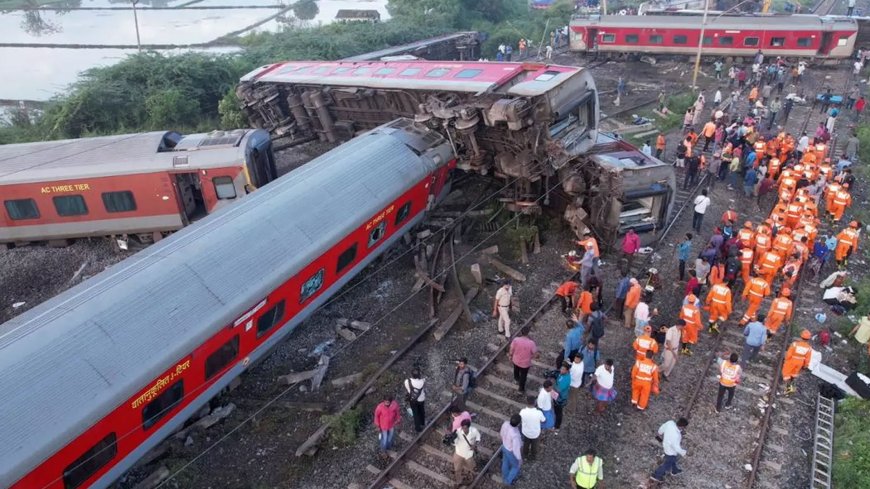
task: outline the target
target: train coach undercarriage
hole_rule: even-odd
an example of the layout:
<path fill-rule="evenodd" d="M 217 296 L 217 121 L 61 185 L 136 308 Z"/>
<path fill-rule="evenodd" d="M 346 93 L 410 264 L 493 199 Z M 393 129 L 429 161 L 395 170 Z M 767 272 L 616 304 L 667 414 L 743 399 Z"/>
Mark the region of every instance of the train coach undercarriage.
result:
<path fill-rule="evenodd" d="M 485 175 L 490 174 L 506 180 L 501 199 L 510 211 L 538 215 L 558 194 L 558 203 L 565 206 L 564 217 L 578 237 L 591 229 L 608 242 L 620 233 L 619 211 L 621 192 L 621 174 L 608 176 L 609 185 L 601 186 L 602 177 L 612 173 L 614 169 L 598 168 L 595 159 L 582 157 L 591 148 L 590 135 L 595 133 L 597 100 L 594 91 L 572 97 L 572 102 L 553 108 L 551 100 L 545 96 L 508 98 L 499 93 L 470 93 L 430 90 L 413 90 L 354 87 L 328 87 L 312 85 L 242 82 L 236 90 L 240 103 L 253 125 L 270 131 L 275 139 L 284 140 L 290 146 L 314 140 L 337 142 L 348 140 L 360 132 L 401 117 L 411 118 L 443 134 L 453 145 L 457 168 Z M 612 209 L 616 205 L 616 213 L 601 209 Z"/>

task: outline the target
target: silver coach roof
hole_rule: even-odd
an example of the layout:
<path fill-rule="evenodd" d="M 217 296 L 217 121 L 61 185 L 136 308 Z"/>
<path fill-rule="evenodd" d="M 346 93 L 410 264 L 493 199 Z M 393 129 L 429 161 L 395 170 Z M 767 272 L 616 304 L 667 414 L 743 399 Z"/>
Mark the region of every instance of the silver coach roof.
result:
<path fill-rule="evenodd" d="M 232 131 L 183 135 L 174 150 L 159 151 L 164 140 L 172 132 L 164 131 L 30 143 L 0 145 L 0 185 L 7 184 L 33 182 L 162 171 L 174 169 L 175 157 L 188 156 L 188 165 L 178 168 L 204 168 L 226 166 L 243 160 L 245 149 L 242 139 L 253 131 L 240 129 Z"/>
<path fill-rule="evenodd" d="M 262 188 L 245 199 L 206 218 L 0 326 L 0 413 L 0 487 L 8 487 L 82 432 L 146 386 L 224 326 L 233 321 L 322 252 L 323 243 L 334 243 L 383 208 L 384 204 L 432 171 L 435 165 L 411 151 L 408 132 L 383 127 L 362 135 Z M 442 139 L 435 133 L 427 133 L 427 141 Z"/>

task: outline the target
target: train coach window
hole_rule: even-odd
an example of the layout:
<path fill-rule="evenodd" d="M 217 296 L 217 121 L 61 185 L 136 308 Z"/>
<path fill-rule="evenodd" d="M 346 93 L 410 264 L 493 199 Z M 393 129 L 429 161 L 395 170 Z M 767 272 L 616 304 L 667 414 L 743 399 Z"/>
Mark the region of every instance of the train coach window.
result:
<path fill-rule="evenodd" d="M 153 426 L 161 419 L 165 416 L 182 400 L 184 393 L 183 380 L 179 380 L 167 388 L 144 407 L 142 412 L 143 424 L 143 429 L 148 429 Z"/>
<path fill-rule="evenodd" d="M 304 303 L 308 299 L 314 295 L 322 287 L 324 280 L 324 274 L 325 270 L 322 268 L 302 284 L 300 295 L 300 303 Z"/>
<path fill-rule="evenodd" d="M 650 43 L 655 44 L 662 44 L 663 42 L 663 35 L 654 34 L 650 35 L 649 39 Z"/>
<path fill-rule="evenodd" d="M 732 46 L 733 44 L 733 37 L 731 36 L 723 36 L 719 38 L 719 45 L 722 46 Z"/>
<path fill-rule="evenodd" d="M 402 205 L 397 212 L 393 223 L 397 226 L 407 219 L 410 213 L 411 209 L 411 202 L 409 201 Z"/>
<path fill-rule="evenodd" d="M 271 329 L 283 319 L 285 308 L 285 301 L 281 300 L 271 308 L 261 315 L 257 322 L 257 336 L 258 338 Z"/>
<path fill-rule="evenodd" d="M 205 364 L 205 375 L 206 381 L 210 379 L 221 371 L 237 357 L 239 351 L 240 339 L 239 334 L 235 336 L 206 358 Z"/>
<path fill-rule="evenodd" d="M 389 75 L 396 71 L 392 68 L 381 68 L 374 72 L 375 75 Z"/>
<path fill-rule="evenodd" d="M 616 38 L 615 34 L 602 34 L 601 42 L 604 43 L 614 43 L 616 39 Z"/>
<path fill-rule="evenodd" d="M 783 37 L 772 37 L 770 41 L 770 46 L 775 47 L 780 47 L 784 46 L 785 42 L 785 38 Z"/>
<path fill-rule="evenodd" d="M 537 76 L 534 80 L 544 82 L 549 81 L 561 74 L 561 72 L 552 70 L 548 70 L 543 73 Z"/>
<path fill-rule="evenodd" d="M 839 39 L 838 38 L 837 45 L 838 47 L 842 47 L 847 45 L 848 43 L 848 37 L 843 37 Z"/>
<path fill-rule="evenodd" d="M 757 37 L 746 37 L 744 40 L 744 46 L 758 46 L 759 44 L 759 38 Z"/>
<path fill-rule="evenodd" d="M 457 78 L 473 78 L 484 71 L 480 69 L 465 69 L 458 72 L 454 77 Z"/>
<path fill-rule="evenodd" d="M 119 191 L 117 192 L 106 192 L 101 195 L 106 211 L 111 213 L 116 212 L 122 212 L 135 211 L 137 207 L 132 192 L 128 191 Z"/>
<path fill-rule="evenodd" d="M 797 40 L 797 45 L 801 47 L 809 47 L 812 45 L 812 41 L 810 37 L 799 37 Z"/>
<path fill-rule="evenodd" d="M 683 35 L 674 35 L 673 40 L 674 44 L 678 44 L 683 45 L 687 44 L 688 42 L 687 36 Z"/>
<path fill-rule="evenodd" d="M 65 217 L 81 215 L 84 215 L 88 213 L 88 209 L 83 197 L 80 195 L 72 195 L 68 196 L 59 196 L 53 197 L 53 202 L 58 215 Z"/>
<path fill-rule="evenodd" d="M 232 178 L 227 176 L 213 177 L 213 182 L 217 198 L 223 200 L 236 198 L 237 196 Z"/>
<path fill-rule="evenodd" d="M 427 72 L 425 76 L 428 77 L 434 78 L 441 77 L 449 73 L 450 69 L 448 68 L 436 68 Z"/>
<path fill-rule="evenodd" d="M 639 40 L 639 36 L 635 34 L 627 34 L 625 37 L 625 42 L 629 44 L 637 44 Z"/>
<path fill-rule="evenodd" d="M 113 432 L 107 435 L 63 470 L 63 480 L 65 489 L 75 489 L 81 486 L 90 478 L 113 459 L 117 454 L 117 435 Z"/>
<path fill-rule="evenodd" d="M 356 257 L 357 251 L 357 245 L 355 242 L 353 245 L 339 255 L 336 269 L 336 273 L 340 273 L 347 267 L 352 264 Z"/>
<path fill-rule="evenodd" d="M 368 246 L 370 248 L 374 246 L 384 235 L 385 230 L 386 226 L 386 221 L 382 221 L 370 231 Z"/>
<path fill-rule="evenodd" d="M 363 75 L 367 74 L 371 72 L 371 68 L 367 67 L 360 67 L 355 70 L 352 74 L 355 75 Z"/>
<path fill-rule="evenodd" d="M 35 202 L 33 199 L 20 199 L 16 200 L 8 200 L 4 202 L 9 217 L 14 220 L 35 219 L 40 217 L 39 211 Z"/>
<path fill-rule="evenodd" d="M 420 73 L 421 69 L 419 68 L 407 68 L 400 72 L 398 76 L 414 76 Z"/>

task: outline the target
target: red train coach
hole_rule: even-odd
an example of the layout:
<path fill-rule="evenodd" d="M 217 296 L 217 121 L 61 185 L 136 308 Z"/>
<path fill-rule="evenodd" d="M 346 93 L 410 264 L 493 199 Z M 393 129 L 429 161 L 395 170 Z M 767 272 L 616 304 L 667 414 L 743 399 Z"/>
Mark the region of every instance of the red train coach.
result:
<path fill-rule="evenodd" d="M 704 36 L 702 54 L 710 56 L 753 56 L 759 49 L 768 56 L 783 56 L 807 58 L 848 58 L 853 52 L 859 28 L 854 19 L 798 15 L 786 16 L 735 16 L 709 17 Z M 661 54 L 666 55 L 696 55 L 701 34 L 701 18 L 690 16 L 596 16 L 571 19 L 569 40 L 571 50 L 581 52 Z"/>
<path fill-rule="evenodd" d="M 257 360 L 263 356 L 332 295 L 423 218 L 427 209 L 449 191 L 450 170 L 455 167 L 451 143 L 435 132 L 402 118 L 358 137 L 291 172 L 233 206 L 226 207 L 0 326 L 0 437 L 0 487 L 16 489 L 52 489 L 105 488 Z"/>
<path fill-rule="evenodd" d="M 241 130 L 185 135 L 174 132 L 156 132 L 0 146 L 0 200 L 4 201 L 0 215 L 0 242 L 10 247 L 18 243 L 39 241 L 64 242 L 72 238 L 113 235 L 132 235 L 145 242 L 161 238 L 163 233 L 177 230 L 193 221 L 243 197 L 252 190 L 267 183 L 277 177 L 271 142 L 267 131 Z"/>

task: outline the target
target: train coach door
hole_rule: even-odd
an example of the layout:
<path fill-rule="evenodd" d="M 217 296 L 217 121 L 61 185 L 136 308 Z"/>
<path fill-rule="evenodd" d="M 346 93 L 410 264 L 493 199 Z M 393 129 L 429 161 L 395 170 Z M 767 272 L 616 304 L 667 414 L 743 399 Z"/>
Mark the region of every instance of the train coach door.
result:
<path fill-rule="evenodd" d="M 198 173 L 193 172 L 191 173 L 180 173 L 174 174 L 174 184 L 176 188 L 177 197 L 183 220 L 186 225 L 206 215 L 206 207 L 202 192 L 201 181 Z"/>
<path fill-rule="evenodd" d="M 833 32 L 822 32 L 822 37 L 817 54 L 824 56 L 827 56 L 832 48 Z"/>
<path fill-rule="evenodd" d="M 256 188 L 258 188 L 274 180 L 278 177 L 271 139 L 267 131 L 257 130 L 248 140 L 246 151 L 246 167 L 251 184 Z"/>

